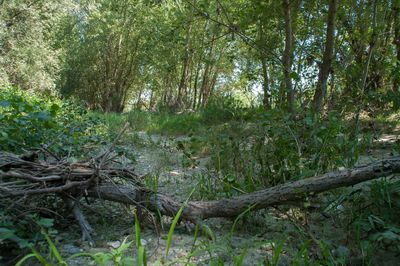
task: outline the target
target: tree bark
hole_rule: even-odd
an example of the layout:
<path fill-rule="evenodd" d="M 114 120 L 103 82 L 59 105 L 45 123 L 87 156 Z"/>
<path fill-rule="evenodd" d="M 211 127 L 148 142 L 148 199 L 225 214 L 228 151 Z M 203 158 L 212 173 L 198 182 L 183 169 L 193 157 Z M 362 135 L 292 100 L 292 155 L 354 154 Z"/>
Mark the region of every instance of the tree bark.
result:
<path fill-rule="evenodd" d="M 285 47 L 283 57 L 282 59 L 284 68 L 284 88 L 286 93 L 287 99 L 287 105 L 290 112 L 294 112 L 294 102 L 295 98 L 294 93 L 291 77 L 291 70 L 293 54 L 293 31 L 292 22 L 291 5 L 290 0 L 283 0 L 283 5 L 285 25 Z"/>
<path fill-rule="evenodd" d="M 316 89 L 313 100 L 313 107 L 315 111 L 320 111 L 322 108 L 326 93 L 327 89 L 327 82 L 331 68 L 334 46 L 334 41 L 335 21 L 337 10 L 337 0 L 329 0 L 329 6 L 327 22 L 327 31 L 326 35 L 325 48 L 323 56 L 323 60 L 320 68 L 318 80 Z"/>

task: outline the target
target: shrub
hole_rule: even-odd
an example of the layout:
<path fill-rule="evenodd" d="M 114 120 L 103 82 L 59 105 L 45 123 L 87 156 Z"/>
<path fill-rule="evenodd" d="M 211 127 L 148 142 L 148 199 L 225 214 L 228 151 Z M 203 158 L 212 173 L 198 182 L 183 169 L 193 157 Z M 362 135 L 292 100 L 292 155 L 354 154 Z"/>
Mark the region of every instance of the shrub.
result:
<path fill-rule="evenodd" d="M 39 148 L 43 145 L 48 145 L 49 149 L 59 154 L 65 154 L 70 153 L 79 154 L 89 145 L 100 142 L 104 136 L 104 129 L 100 119 L 88 114 L 86 110 L 81 107 L 77 104 L 70 101 L 64 101 L 55 97 L 30 95 L 28 91 L 24 91 L 14 88 L 2 88 L 0 91 L 0 150 L 16 152 L 21 152 L 25 150 Z"/>
<path fill-rule="evenodd" d="M 291 119 L 288 114 L 276 111 L 271 111 L 260 115 L 253 123 L 245 123 L 239 122 L 226 124 L 218 129 L 214 129 L 204 141 L 208 143 L 212 159 L 211 163 L 214 168 L 221 172 L 225 188 L 227 184 L 235 188 L 239 187 L 246 191 L 251 191 L 260 186 L 271 186 L 295 179 L 299 179 L 328 171 L 341 166 L 350 166 L 355 163 L 362 145 L 351 136 L 352 129 L 336 115 L 331 113 L 326 119 L 309 113 L 298 119 Z"/>

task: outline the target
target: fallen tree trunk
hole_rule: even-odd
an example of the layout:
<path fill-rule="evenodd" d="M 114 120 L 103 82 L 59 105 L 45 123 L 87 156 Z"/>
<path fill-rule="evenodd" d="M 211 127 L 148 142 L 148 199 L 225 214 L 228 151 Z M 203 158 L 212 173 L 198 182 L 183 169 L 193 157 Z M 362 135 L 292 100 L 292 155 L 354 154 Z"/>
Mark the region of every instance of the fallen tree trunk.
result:
<path fill-rule="evenodd" d="M 393 157 L 360 167 L 327 173 L 319 176 L 304 179 L 279 185 L 273 187 L 227 199 L 208 201 L 189 201 L 185 207 L 181 217 L 188 220 L 194 221 L 214 217 L 235 217 L 249 208 L 256 210 L 285 203 L 303 198 L 310 193 L 318 193 L 341 187 L 351 186 L 366 181 L 382 177 L 386 177 L 396 173 L 400 173 L 400 157 Z M 161 193 L 157 193 L 138 187 L 130 187 L 122 185 L 115 185 L 105 184 L 89 191 L 89 196 L 129 204 L 140 204 L 152 211 L 159 211 L 162 215 L 174 216 L 184 203 L 169 196 Z"/>
<path fill-rule="evenodd" d="M 173 216 L 177 213 L 183 202 L 167 195 L 147 189 L 141 184 L 141 180 L 133 173 L 133 169 L 116 168 L 111 164 L 113 156 L 108 152 L 87 162 L 79 163 L 68 163 L 63 161 L 49 162 L 32 161 L 9 153 L 0 153 L 0 198 L 20 198 L 33 197 L 39 195 L 53 194 L 72 199 L 78 199 L 83 195 L 95 198 L 134 205 L 169 216 Z M 318 193 L 336 188 L 354 185 L 361 182 L 381 177 L 385 177 L 400 172 L 400 157 L 393 157 L 363 166 L 351 169 L 332 172 L 317 176 L 283 184 L 262 190 L 226 199 L 207 201 L 189 201 L 186 205 L 181 217 L 194 222 L 203 219 L 214 217 L 233 217 L 238 215 L 249 208 L 255 210 L 286 203 L 304 198 L 308 193 Z M 79 209 L 78 200 L 74 204 L 68 202 L 73 211 L 75 217 L 83 228 L 84 236 L 88 239 L 91 230 Z"/>

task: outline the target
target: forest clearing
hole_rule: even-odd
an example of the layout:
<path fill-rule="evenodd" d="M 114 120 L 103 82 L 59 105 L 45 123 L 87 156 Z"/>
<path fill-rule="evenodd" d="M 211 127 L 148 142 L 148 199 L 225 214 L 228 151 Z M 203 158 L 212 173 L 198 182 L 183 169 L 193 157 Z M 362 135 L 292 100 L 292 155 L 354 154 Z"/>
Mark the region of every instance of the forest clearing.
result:
<path fill-rule="evenodd" d="M 299 0 L 260 1 L 222 0 L 86 0 L 80 1 L 0 0 L 0 265 L 362 265 L 400 265 L 400 1 L 354 0 L 303 1 Z"/>

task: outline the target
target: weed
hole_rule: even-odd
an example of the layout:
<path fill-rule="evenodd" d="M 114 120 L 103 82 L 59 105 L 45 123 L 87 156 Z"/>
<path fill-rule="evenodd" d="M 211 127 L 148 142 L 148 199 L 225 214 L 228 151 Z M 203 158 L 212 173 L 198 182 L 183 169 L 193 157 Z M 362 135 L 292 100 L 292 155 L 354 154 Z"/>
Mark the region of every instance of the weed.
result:
<path fill-rule="evenodd" d="M 136 212 L 134 213 L 135 219 L 135 240 L 137 251 L 137 261 L 136 259 L 137 264 L 135 265 L 140 266 L 146 266 L 147 264 L 147 258 L 145 249 L 142 245 L 141 238 L 141 232 L 139 220 Z"/>

